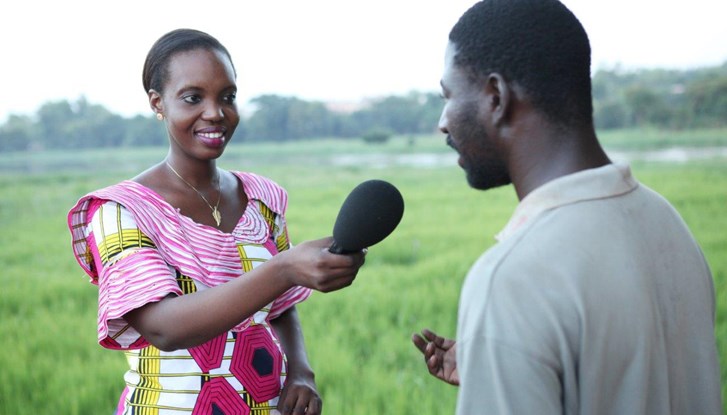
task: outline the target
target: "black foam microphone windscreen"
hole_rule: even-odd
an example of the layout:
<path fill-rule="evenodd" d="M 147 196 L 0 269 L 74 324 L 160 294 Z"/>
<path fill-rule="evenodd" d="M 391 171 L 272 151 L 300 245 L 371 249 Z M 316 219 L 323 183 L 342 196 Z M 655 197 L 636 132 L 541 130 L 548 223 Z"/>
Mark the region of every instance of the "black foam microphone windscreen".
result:
<path fill-rule="evenodd" d="M 404 203 L 402 195 L 396 187 L 386 181 L 375 179 L 363 182 L 354 188 L 344 201 L 338 214 L 333 230 L 334 241 L 329 251 L 333 253 L 342 254 L 356 252 L 373 245 L 381 241 L 393 232 L 398 225 L 403 215 L 404 209 Z"/>

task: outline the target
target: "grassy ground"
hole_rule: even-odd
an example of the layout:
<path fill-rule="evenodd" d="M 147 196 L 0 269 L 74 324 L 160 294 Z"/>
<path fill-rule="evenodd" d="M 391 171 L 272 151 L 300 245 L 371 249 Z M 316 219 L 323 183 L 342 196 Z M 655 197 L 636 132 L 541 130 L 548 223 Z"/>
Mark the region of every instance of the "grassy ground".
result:
<path fill-rule="evenodd" d="M 298 241 L 330 234 L 337 210 L 350 189 L 367 178 L 391 180 L 403 193 L 407 206 L 403 221 L 392 236 L 370 250 L 366 264 L 353 287 L 331 294 L 316 293 L 300 307 L 309 352 L 328 414 L 452 414 L 457 390 L 430 378 L 409 339 L 412 332 L 426 326 L 454 336 L 460 283 L 475 257 L 494 242 L 492 236 L 505 224 L 517 201 L 511 189 L 505 188 L 482 193 L 468 189 L 461 171 L 453 165 L 427 167 L 354 165 L 333 168 L 328 163 L 339 154 L 409 154 L 420 151 L 445 153 L 441 138 L 422 138 L 412 148 L 408 138 L 380 147 L 332 141 L 286 145 L 244 145 L 231 148 L 220 163 L 225 167 L 260 172 L 280 182 L 290 193 L 289 225 L 292 239 Z M 125 362 L 121 354 L 100 348 L 96 343 L 96 292 L 72 258 L 64 214 L 81 194 L 127 177 L 164 156 L 164 148 L 138 151 L 97 151 L 0 156 L 0 281 L 0 349 L 0 414 L 109 414 L 122 387 Z M 634 162 L 633 171 L 641 181 L 665 195 L 682 214 L 702 246 L 713 270 L 718 304 L 716 330 L 722 363 L 727 361 L 727 165 L 723 159 L 679 164 Z M 723 392 L 727 384 L 727 364 L 722 365 Z M 283 163 L 274 164 L 273 150 L 282 155 Z"/>

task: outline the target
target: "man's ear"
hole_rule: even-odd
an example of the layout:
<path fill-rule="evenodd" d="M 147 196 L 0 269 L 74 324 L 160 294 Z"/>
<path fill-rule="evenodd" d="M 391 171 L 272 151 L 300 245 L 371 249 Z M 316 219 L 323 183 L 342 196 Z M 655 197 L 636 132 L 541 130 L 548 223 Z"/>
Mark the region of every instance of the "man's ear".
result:
<path fill-rule="evenodd" d="M 161 95 L 154 89 L 150 89 L 148 92 L 148 96 L 150 107 L 155 114 L 164 114 Z"/>
<path fill-rule="evenodd" d="M 492 124 L 499 127 L 507 118 L 511 106 L 512 92 L 510 86 L 501 74 L 497 73 L 492 73 L 487 76 L 485 84 L 485 94 L 489 111 L 491 115 Z"/>

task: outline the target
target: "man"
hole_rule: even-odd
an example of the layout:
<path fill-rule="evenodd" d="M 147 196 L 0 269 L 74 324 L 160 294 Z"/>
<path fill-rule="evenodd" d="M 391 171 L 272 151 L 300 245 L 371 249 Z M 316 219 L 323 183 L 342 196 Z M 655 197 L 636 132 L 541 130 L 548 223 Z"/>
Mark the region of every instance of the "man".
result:
<path fill-rule="evenodd" d="M 459 387 L 457 414 L 721 414 L 719 366 L 714 335 L 715 300 L 712 278 L 703 254 L 681 218 L 665 199 L 633 179 L 628 166 L 613 164 L 598 142 L 592 120 L 589 39 L 576 17 L 557 0 L 484 0 L 467 11 L 450 32 L 441 84 L 446 103 L 438 126 L 458 155 L 471 187 L 483 190 L 512 183 L 520 202 L 511 219 L 497 237 L 498 243 L 481 257 L 470 270 L 461 291 L 456 342 L 426 330 L 412 338 L 434 376 Z"/>

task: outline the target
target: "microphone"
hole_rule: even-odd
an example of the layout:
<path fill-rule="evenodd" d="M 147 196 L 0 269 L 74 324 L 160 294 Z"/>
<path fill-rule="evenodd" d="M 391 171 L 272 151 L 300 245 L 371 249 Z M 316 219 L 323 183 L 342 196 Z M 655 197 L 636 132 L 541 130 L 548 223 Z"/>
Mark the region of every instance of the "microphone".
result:
<path fill-rule="evenodd" d="M 398 189 L 388 182 L 376 179 L 363 181 L 351 191 L 340 208 L 333 230 L 334 241 L 328 251 L 337 254 L 346 254 L 356 252 L 380 242 L 390 234 L 398 225 L 403 215 L 404 203 L 402 196 Z"/>

